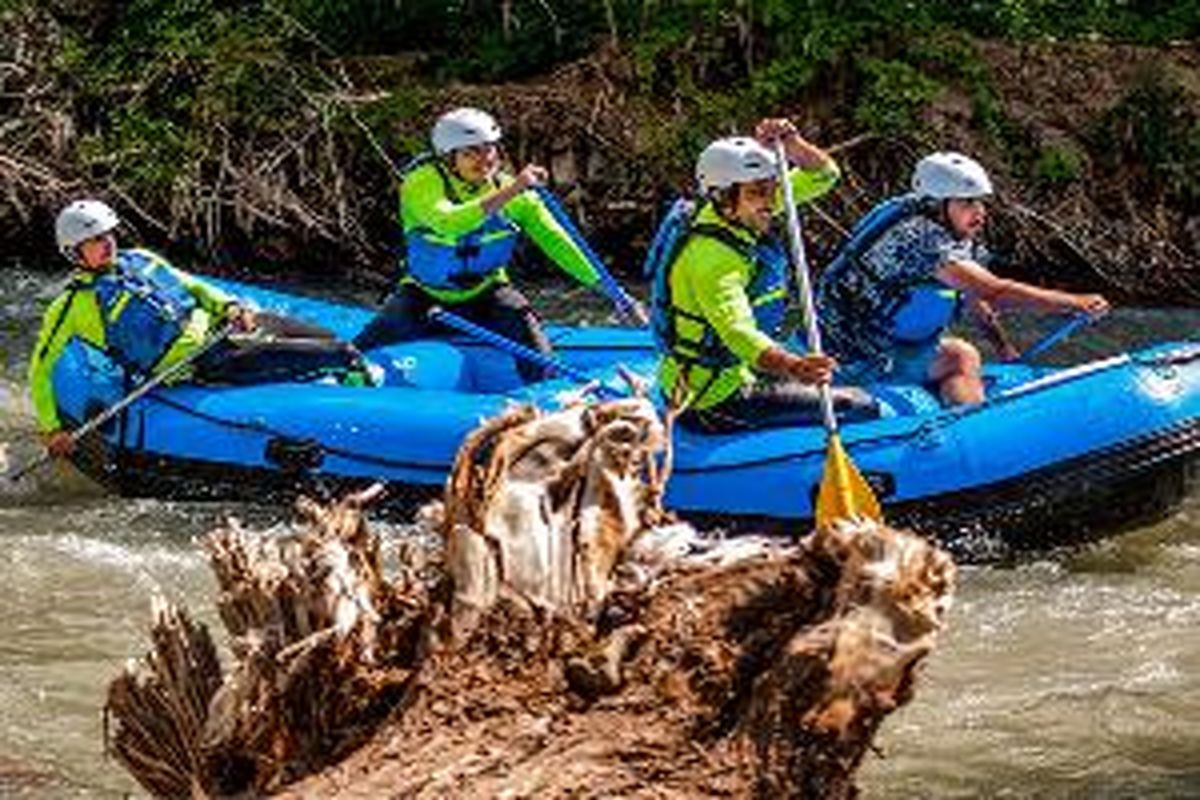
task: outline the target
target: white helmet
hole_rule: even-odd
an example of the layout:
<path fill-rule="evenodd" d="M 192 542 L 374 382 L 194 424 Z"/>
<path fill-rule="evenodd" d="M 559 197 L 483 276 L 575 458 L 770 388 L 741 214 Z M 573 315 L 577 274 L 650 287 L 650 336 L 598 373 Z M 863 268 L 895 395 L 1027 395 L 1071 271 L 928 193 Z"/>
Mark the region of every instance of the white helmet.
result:
<path fill-rule="evenodd" d="M 57 243 L 62 254 L 70 260 L 75 261 L 75 249 L 81 242 L 108 232 L 116 228 L 120 221 L 113 209 L 101 201 L 88 199 L 74 201 L 61 210 L 56 220 L 55 227 Z"/>
<path fill-rule="evenodd" d="M 920 196 L 935 199 L 971 199 L 993 195 L 993 186 L 987 173 L 978 162 L 957 152 L 938 152 L 925 157 L 918 162 L 912 176 L 912 190 Z"/>
<path fill-rule="evenodd" d="M 433 128 L 431 137 L 434 150 L 438 155 L 444 155 L 461 148 L 499 142 L 502 136 L 500 126 L 491 115 L 481 110 L 470 108 L 458 108 L 444 114 L 437 120 Z"/>
<path fill-rule="evenodd" d="M 777 177 L 778 171 L 775 155 L 755 139 L 748 137 L 728 137 L 711 142 L 701 153 L 696 164 L 696 177 L 704 192 L 728 188 L 736 184 Z"/>

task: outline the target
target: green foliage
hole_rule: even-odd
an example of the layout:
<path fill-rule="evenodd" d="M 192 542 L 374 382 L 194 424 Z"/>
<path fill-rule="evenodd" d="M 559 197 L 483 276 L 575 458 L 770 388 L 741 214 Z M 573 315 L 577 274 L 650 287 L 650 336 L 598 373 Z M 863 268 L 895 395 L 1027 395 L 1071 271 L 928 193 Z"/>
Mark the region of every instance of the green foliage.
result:
<path fill-rule="evenodd" d="M 642 90 L 648 94 L 658 94 L 672 91 L 681 83 L 689 79 L 690 73 L 679 60 L 672 56 L 684 47 L 687 37 L 685 32 L 673 29 L 666 29 L 649 32 L 630 46 L 630 50 L 635 74 Z"/>
<path fill-rule="evenodd" d="M 1100 33 L 1151 42 L 1200 34 L 1200 0 L 1131 4 L 1122 0 L 1006 0 L 978 5 L 939 0 L 915 4 L 905 0 L 645 0 L 603 0 L 591 4 L 555 0 L 347 0 L 268 0 L 264 3 L 231 3 L 226 0 L 132 0 L 127 4 L 99 1 L 107 22 L 96 32 L 79 21 L 68 25 L 68 45 L 61 54 L 62 72 L 84 88 L 95 108 L 107 105 L 109 88 L 138 81 L 147 87 L 133 98 L 139 112 L 184 125 L 191 120 L 235 119 L 249 128 L 277 125 L 299 101 L 295 93 L 322 90 L 306 63 L 314 59 L 420 51 L 424 57 L 413 62 L 425 77 L 494 81 L 525 77 L 590 52 L 614 35 L 629 56 L 642 89 L 650 96 L 677 99 L 709 120 L 719 111 L 746 116 L 756 108 L 784 106 L 833 73 L 851 74 L 855 120 L 875 132 L 908 131 L 942 84 L 959 81 L 976 91 L 981 126 L 1004 139 L 1003 123 L 988 105 L 981 62 L 962 32 L 1022 38 Z M 14 7 L 34 0 L 3 0 Z"/>
<path fill-rule="evenodd" d="M 1195 95 L 1165 69 L 1153 68 L 1141 74 L 1130 92 L 1119 102 L 1096 120 L 1090 132 L 1089 143 L 1102 164 L 1112 167 L 1119 163 L 1133 163 L 1141 166 L 1140 190 L 1152 192 L 1157 197 L 1170 196 L 1178 199 L 1194 209 L 1200 206 L 1200 116 Z"/>
<path fill-rule="evenodd" d="M 632 92 L 670 112 L 668 119 L 637 135 L 655 161 L 685 175 L 696 152 L 713 136 L 743 129 L 763 113 L 796 108 L 802 99 L 833 95 L 848 106 L 855 125 L 887 135 L 918 135 L 923 110 L 949 85 L 971 96 L 974 124 L 1001 148 L 1015 167 L 1049 186 L 1077 180 L 1085 163 L 1078 152 L 1035 146 L 1028 132 L 1006 115 L 969 35 L 1027 39 L 1092 35 L 1156 42 L 1200 36 L 1200 0 L 999 0 L 987 4 L 944 0 L 604 0 L 588 3 L 548 0 L 268 0 L 259 3 L 219 0 L 95 0 L 86 16 L 60 16 L 62 46 L 54 68 L 74 106 L 83 162 L 97 179 L 118 179 L 164 200 L 183 179 L 216 169 L 229 142 L 246 149 L 308 135 L 317 120 L 353 140 L 362 133 L 404 155 L 422 150 L 441 80 L 500 81 L 524 78 L 589 53 L 615 37 L 633 70 Z M 1194 200 L 1200 196 L 1200 130 L 1194 101 L 1180 88 L 1158 79 L 1146 82 L 1094 126 L 1089 149 L 1138 159 L 1147 166 L 1145 180 L 1152 190 Z M 339 98 L 330 63 L 366 56 L 404 65 L 387 95 L 353 108 Z M 0 0 L 0 11 L 28 9 L 38 0 Z"/>
<path fill-rule="evenodd" d="M 89 49 L 83 37 L 69 29 L 63 32 L 61 47 L 57 53 L 52 67 L 65 76 L 84 72 L 89 59 Z"/>
<path fill-rule="evenodd" d="M 1174 40 L 1192 39 L 1200 35 L 1200 0 L 1141 0 L 1135 3 L 1124 0 L 997 0 L 985 3 L 965 3 L 939 2 L 939 17 L 944 21 L 979 36 L 1027 39 L 1046 37 L 1067 38 L 1096 35 L 1148 44 L 1159 44 Z"/>
<path fill-rule="evenodd" d="M 815 63 L 800 57 L 784 57 L 773 61 L 752 76 L 751 91 L 755 105 L 759 108 L 767 108 L 776 107 L 787 99 L 799 95 L 802 90 L 812 84 L 819 75 L 819 69 Z"/>
<path fill-rule="evenodd" d="M 403 158 L 416 156 L 428 148 L 428 120 L 434 112 L 433 106 L 437 101 L 435 96 L 417 87 L 399 87 L 359 109 L 358 118 L 379 141 L 388 143 Z"/>
<path fill-rule="evenodd" d="M 985 134 L 992 143 L 1007 155 L 1007 159 L 1017 174 L 1027 174 L 1038 155 L 1038 147 L 1032 133 L 1006 112 L 1000 99 L 990 84 L 980 83 L 970 88 L 972 108 L 972 125 Z"/>
<path fill-rule="evenodd" d="M 119 112 L 103 139 L 96 139 L 89 149 L 96 155 L 93 165 L 106 164 L 117 181 L 139 187 L 158 199 L 168 198 L 176 181 L 185 175 L 197 142 L 189 139 L 188 131 L 176 123 L 135 110 Z"/>
<path fill-rule="evenodd" d="M 869 59 L 861 66 L 867 78 L 866 87 L 854 110 L 855 120 L 870 130 L 878 133 L 903 135 L 912 133 L 919 125 L 918 114 L 942 89 L 941 85 L 904 61 Z"/>
<path fill-rule="evenodd" d="M 526 0 L 492 1 L 446 0 L 355 0 L 333 3 L 322 0 L 275 0 L 280 11 L 296 19 L 308 34 L 331 54 L 348 55 L 380 54 L 419 50 L 432 54 L 427 64 L 435 77 L 489 81 L 521 77 L 537 73 L 559 63 L 577 58 L 593 48 L 604 22 L 600 4 Z"/>
<path fill-rule="evenodd" d="M 1082 176 L 1084 165 L 1084 155 L 1068 144 L 1045 146 L 1040 150 L 1032 168 L 1032 177 L 1039 184 L 1048 188 L 1057 188 L 1075 181 Z"/>
<path fill-rule="evenodd" d="M 986 4 L 946 0 L 913 3 L 908 0 L 755 0 L 608 0 L 584 3 L 561 0 L 355 0 L 268 0 L 264 3 L 231 3 L 226 0 L 133 0 L 125 5 L 99 0 L 94 6 L 115 17 L 105 28 L 118 42 L 113 67 L 133 69 L 149 45 L 168 46 L 172 53 L 200 55 L 216 38 L 206 24 L 232 25 L 265 38 L 265 47 L 301 48 L 342 56 L 420 51 L 431 56 L 423 63 L 435 76 L 499 81 L 529 75 L 589 52 L 614 34 L 635 60 L 644 79 L 678 85 L 685 70 L 693 83 L 726 88 L 753 76 L 760 98 L 775 97 L 809 81 L 814 68 L 854 55 L 894 58 L 898 43 L 908 48 L 948 31 L 1021 39 L 1095 34 L 1150 43 L 1200 36 L 1200 0 L 999 0 Z M 17 8 L 34 0 L 3 0 L 3 8 Z"/>
<path fill-rule="evenodd" d="M 969 88 L 988 87 L 991 83 L 987 65 L 973 41 L 958 30 L 939 30 L 928 35 L 912 40 L 906 48 L 907 57 L 927 74 L 943 81 L 959 83 Z"/>

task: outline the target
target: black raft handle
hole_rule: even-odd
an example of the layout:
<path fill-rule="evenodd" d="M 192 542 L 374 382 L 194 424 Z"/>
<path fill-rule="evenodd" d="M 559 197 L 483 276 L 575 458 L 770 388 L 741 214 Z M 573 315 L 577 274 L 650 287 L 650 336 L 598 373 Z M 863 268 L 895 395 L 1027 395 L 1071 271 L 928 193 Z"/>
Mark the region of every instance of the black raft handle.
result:
<path fill-rule="evenodd" d="M 277 436 L 268 440 L 264 450 L 264 457 L 267 461 L 276 465 L 285 473 L 298 473 L 318 469 L 323 463 L 324 451 L 319 441 L 309 438 L 296 438 Z"/>

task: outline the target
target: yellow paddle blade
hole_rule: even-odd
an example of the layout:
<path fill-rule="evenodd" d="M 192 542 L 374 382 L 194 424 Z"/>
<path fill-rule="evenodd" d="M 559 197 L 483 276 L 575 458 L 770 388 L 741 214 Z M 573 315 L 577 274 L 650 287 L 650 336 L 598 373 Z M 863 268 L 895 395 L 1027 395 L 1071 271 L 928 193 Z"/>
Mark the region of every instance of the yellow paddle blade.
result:
<path fill-rule="evenodd" d="M 823 527 L 836 519 L 848 519 L 852 517 L 864 517 L 879 521 L 883 520 L 880 505 L 871 488 L 845 451 L 837 434 L 833 432 L 829 437 L 822 478 L 818 493 L 815 516 L 818 527 Z"/>

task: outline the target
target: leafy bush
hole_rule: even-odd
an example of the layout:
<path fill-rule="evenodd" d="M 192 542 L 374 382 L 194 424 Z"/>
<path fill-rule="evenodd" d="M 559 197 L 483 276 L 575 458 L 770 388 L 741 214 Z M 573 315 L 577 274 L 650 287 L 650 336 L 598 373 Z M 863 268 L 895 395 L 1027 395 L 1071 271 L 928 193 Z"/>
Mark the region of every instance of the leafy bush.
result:
<path fill-rule="evenodd" d="M 1078 180 L 1082 175 L 1084 164 L 1084 155 L 1068 144 L 1045 146 L 1040 150 L 1032 168 L 1032 176 L 1037 183 L 1048 188 L 1055 188 Z"/>
<path fill-rule="evenodd" d="M 1078 153 L 1039 148 L 1028 132 L 1005 114 L 970 35 L 1029 39 L 1097 34 L 1151 43 L 1200 35 L 1200 0 L 1082 0 L 998 0 L 989 4 L 941 0 L 599 0 L 342 0 L 89 0 L 85 4 L 0 0 L 0 54 L 17 57 L 3 17 L 19 12 L 53 18 L 54 38 L 62 44 L 47 72 L 56 86 L 36 102 L 52 104 L 74 134 L 75 153 L 53 154 L 70 178 L 120 190 L 172 235 L 189 232 L 213 246 L 224 214 L 249 241 L 267 228 L 302 231 L 362 256 L 381 236 L 366 223 L 395 216 L 390 172 L 379 163 L 421 150 L 447 80 L 504 81 L 527 78 L 615 41 L 619 45 L 614 96 L 628 102 L 639 150 L 630 166 L 655 180 L 689 175 L 694 154 L 713 136 L 746 129 L 763 112 L 790 112 L 810 101 L 824 102 L 823 119 L 836 121 L 822 137 L 869 131 L 919 138 L 923 110 L 947 86 L 965 90 L 972 99 L 974 122 L 1008 158 L 1010 170 L 1052 187 L 1076 179 L 1084 163 Z M 1145 164 L 1140 180 L 1147 191 L 1196 203 L 1200 197 L 1200 130 L 1194 98 L 1167 80 L 1149 80 L 1095 124 L 1088 149 Z M 364 199 L 367 221 L 347 215 L 348 193 Z M 355 81 L 353 71 L 386 68 L 387 79 Z M 387 87 L 378 97 L 355 97 L 354 86 Z M 5 109 L 19 105 L 19 91 Z"/>
<path fill-rule="evenodd" d="M 1089 142 L 1100 163 L 1112 169 L 1119 163 L 1140 165 L 1139 191 L 1151 192 L 1154 197 L 1173 197 L 1194 210 L 1200 205 L 1200 117 L 1195 96 L 1165 69 L 1158 67 L 1143 72 L 1127 95 L 1112 108 L 1100 115 L 1090 130 Z"/>
<path fill-rule="evenodd" d="M 1123 0 L 998 0 L 985 3 L 939 3 L 941 19 L 979 36 L 1024 39 L 1047 37 L 1063 38 L 1096 35 L 1148 44 L 1159 44 L 1174 40 L 1192 39 L 1200 35 L 1200 0 L 1144 0 L 1134 3 Z"/>
<path fill-rule="evenodd" d="M 918 114 L 942 89 L 941 85 L 923 74 L 917 69 L 902 61 L 888 61 L 869 59 L 862 65 L 867 78 L 867 85 L 854 110 L 854 119 L 870 130 L 884 134 L 907 135 L 913 133 L 919 126 Z"/>

